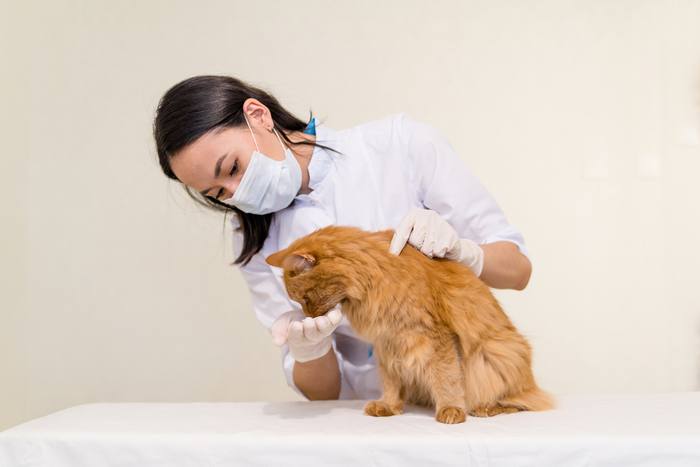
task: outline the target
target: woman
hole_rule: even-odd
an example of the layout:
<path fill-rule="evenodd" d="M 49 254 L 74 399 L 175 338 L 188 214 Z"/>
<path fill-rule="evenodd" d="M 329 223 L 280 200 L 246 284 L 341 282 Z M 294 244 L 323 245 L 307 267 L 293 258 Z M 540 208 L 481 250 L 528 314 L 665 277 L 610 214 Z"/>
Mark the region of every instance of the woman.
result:
<path fill-rule="evenodd" d="M 357 337 L 337 307 L 319 318 L 303 318 L 299 305 L 288 298 L 282 280 L 282 271 L 266 264 L 266 256 L 289 245 L 295 239 L 329 224 L 352 225 L 371 231 L 392 228 L 396 230 L 390 249 L 395 255 L 409 242 L 428 256 L 447 257 L 466 264 L 490 287 L 522 290 L 529 281 L 531 266 L 522 235 L 508 221 L 491 195 L 465 165 L 441 133 L 401 112 L 340 131 L 317 124 L 313 115 L 308 124 L 290 114 L 271 94 L 234 78 L 223 76 L 198 76 L 182 81 L 168 90 L 159 103 L 154 124 L 154 133 L 160 165 L 166 176 L 182 183 L 188 194 L 198 202 L 213 209 L 236 214 L 231 220 L 236 261 L 249 287 L 256 316 L 282 348 L 282 362 L 288 385 L 308 399 L 373 399 L 381 396 L 381 387 L 371 346 Z"/>

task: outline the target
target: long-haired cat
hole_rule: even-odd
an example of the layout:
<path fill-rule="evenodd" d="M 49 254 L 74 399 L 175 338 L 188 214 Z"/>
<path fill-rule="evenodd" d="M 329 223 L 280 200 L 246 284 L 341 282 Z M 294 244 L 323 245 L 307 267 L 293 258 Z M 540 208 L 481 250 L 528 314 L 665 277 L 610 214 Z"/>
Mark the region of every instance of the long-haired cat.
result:
<path fill-rule="evenodd" d="M 398 257 L 388 252 L 393 230 L 369 232 L 354 227 L 328 226 L 294 241 L 290 246 L 266 257 L 267 264 L 284 268 L 284 282 L 290 298 L 301 304 L 305 316 L 318 317 L 339 303 L 343 312 L 358 335 L 373 344 L 383 387 L 382 399 L 368 402 L 363 409 L 367 415 L 388 416 L 401 413 L 406 402 L 435 408 L 435 419 L 444 423 L 462 423 L 468 415 L 485 416 L 525 410 L 546 410 L 554 407 L 554 399 L 536 385 L 531 368 L 531 346 L 510 321 L 489 288 L 468 267 L 451 260 L 428 257 L 408 243 Z"/>

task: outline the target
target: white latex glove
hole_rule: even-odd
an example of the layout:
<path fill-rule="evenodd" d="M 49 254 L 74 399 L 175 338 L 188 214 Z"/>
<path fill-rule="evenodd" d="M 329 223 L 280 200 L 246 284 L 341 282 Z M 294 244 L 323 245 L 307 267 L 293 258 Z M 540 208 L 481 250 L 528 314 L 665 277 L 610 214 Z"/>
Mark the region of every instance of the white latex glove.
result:
<path fill-rule="evenodd" d="M 407 242 L 429 257 L 443 257 L 457 261 L 467 266 L 479 277 L 482 271 L 484 254 L 482 248 L 475 242 L 468 239 L 461 239 L 453 227 L 434 210 L 414 208 L 404 218 L 396 229 L 390 245 L 390 252 L 398 256 Z"/>
<path fill-rule="evenodd" d="M 288 342 L 290 354 L 297 362 L 304 362 L 320 358 L 328 352 L 332 345 L 332 334 L 342 320 L 342 313 L 339 305 L 336 306 L 323 315 L 313 318 L 304 316 L 301 311 L 294 310 L 284 313 L 273 322 L 271 329 L 273 341 L 276 345 L 280 346 Z"/>

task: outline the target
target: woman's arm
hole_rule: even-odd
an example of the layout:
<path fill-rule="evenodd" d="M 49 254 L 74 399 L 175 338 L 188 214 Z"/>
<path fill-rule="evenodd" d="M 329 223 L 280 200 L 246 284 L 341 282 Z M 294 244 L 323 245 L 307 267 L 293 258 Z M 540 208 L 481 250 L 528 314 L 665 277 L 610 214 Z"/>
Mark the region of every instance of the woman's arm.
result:
<path fill-rule="evenodd" d="M 511 225 L 496 200 L 458 154 L 443 134 L 431 125 L 416 120 L 405 114 L 401 114 L 399 127 L 403 145 L 408 155 L 409 165 L 413 170 L 417 196 L 425 208 L 436 212 L 457 232 L 459 239 L 468 239 L 484 247 L 484 261 L 472 263 L 469 267 L 481 265 L 479 276 L 491 287 L 521 290 L 528 284 L 531 267 L 527 259 L 524 238 L 515 226 Z M 518 247 L 526 253 L 521 254 Z"/>
<path fill-rule="evenodd" d="M 506 241 L 499 241 L 480 245 L 484 252 L 483 269 L 479 278 L 492 288 L 523 290 L 528 284 L 531 274 L 532 268 L 531 263 L 527 257 L 520 252 L 517 245 L 512 242 Z"/>
<path fill-rule="evenodd" d="M 340 372 L 336 355 L 332 347 L 323 357 L 305 362 L 294 361 L 293 378 L 296 385 L 309 400 L 338 400 L 341 386 L 340 377 Z"/>

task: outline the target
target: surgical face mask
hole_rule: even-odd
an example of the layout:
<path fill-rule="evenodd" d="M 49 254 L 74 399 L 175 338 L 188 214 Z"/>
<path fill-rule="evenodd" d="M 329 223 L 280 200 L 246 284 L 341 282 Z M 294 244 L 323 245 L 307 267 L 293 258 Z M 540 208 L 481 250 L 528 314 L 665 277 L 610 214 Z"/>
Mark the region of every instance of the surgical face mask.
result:
<path fill-rule="evenodd" d="M 300 167 L 289 148 L 286 148 L 276 130 L 273 130 L 284 150 L 285 159 L 279 161 L 271 158 L 260 152 L 254 135 L 246 117 L 246 122 L 253 137 L 257 150 L 253 152 L 248 165 L 241 180 L 232 197 L 221 201 L 224 203 L 238 208 L 247 213 L 264 214 L 280 210 L 288 206 L 296 196 L 301 186 L 302 175 Z"/>

